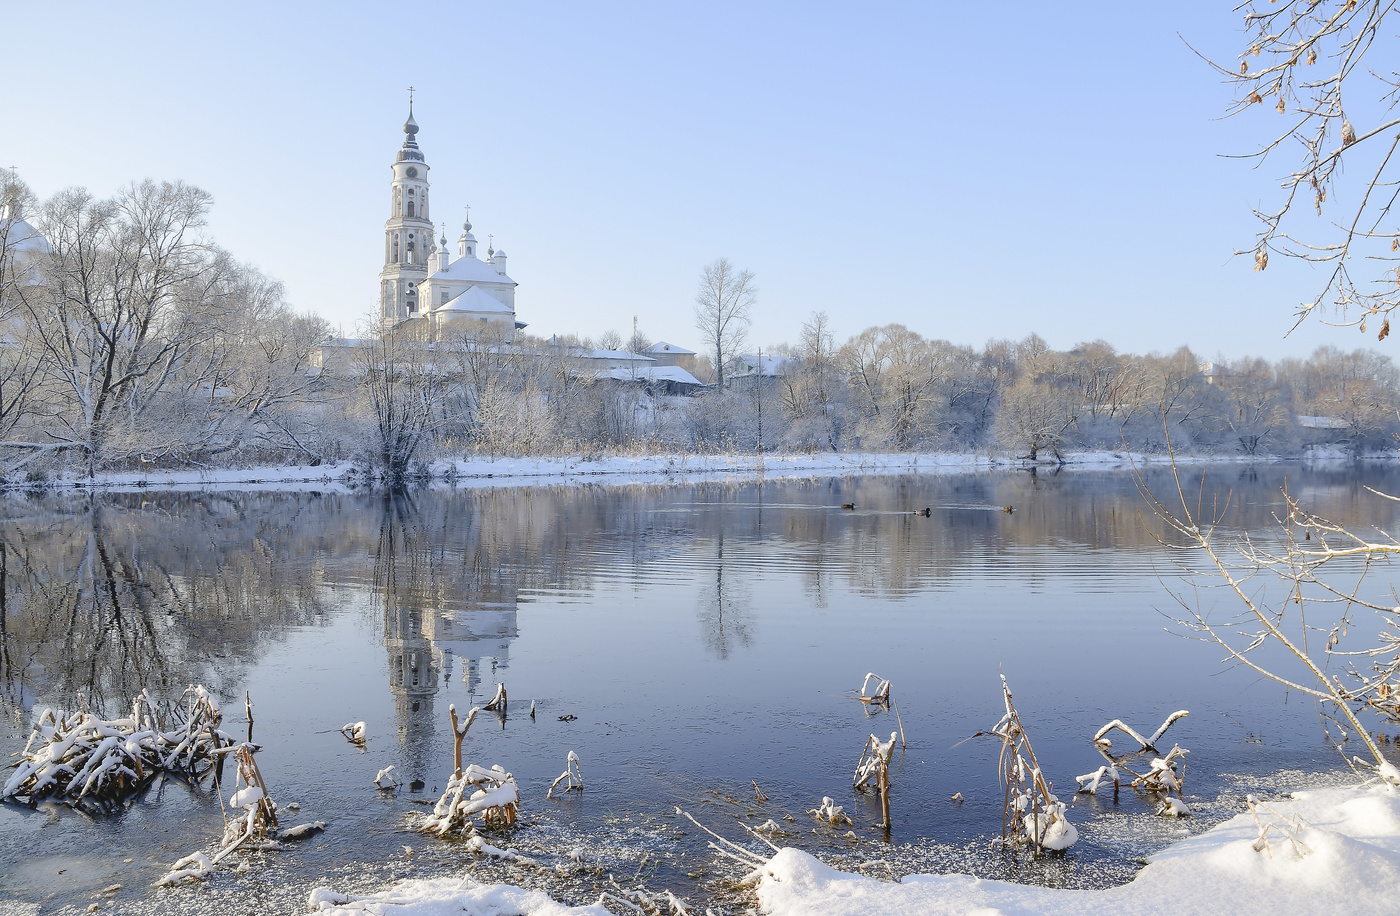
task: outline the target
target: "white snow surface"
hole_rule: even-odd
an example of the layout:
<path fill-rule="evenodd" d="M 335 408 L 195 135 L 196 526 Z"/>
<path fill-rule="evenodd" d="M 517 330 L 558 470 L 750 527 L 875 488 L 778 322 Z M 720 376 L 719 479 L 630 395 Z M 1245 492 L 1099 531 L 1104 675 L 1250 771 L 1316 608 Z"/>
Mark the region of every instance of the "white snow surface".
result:
<path fill-rule="evenodd" d="M 554 901 L 544 893 L 503 885 L 480 884 L 464 878 L 408 879 L 383 892 L 365 896 L 340 894 L 326 888 L 317 888 L 309 894 L 308 905 L 313 911 L 335 910 L 346 905 L 352 910 L 378 914 L 391 912 L 395 916 L 460 916 L 467 913 L 476 916 L 563 916 L 614 916 L 600 904 L 573 908 Z"/>
<path fill-rule="evenodd" d="M 1300 817 L 1303 825 L 1294 835 L 1306 853 L 1300 856 L 1285 834 L 1271 829 L 1269 851 L 1255 851 L 1259 828 L 1248 812 L 1161 851 L 1129 884 L 1101 890 L 1056 889 L 955 875 L 910 875 L 897 884 L 836 871 L 805 852 L 786 847 L 761 870 L 757 892 L 762 912 L 774 916 L 852 916 L 875 913 L 896 913 L 911 916 L 1044 914 L 1048 916 L 1183 916 L 1193 913 L 1274 916 L 1284 913 L 1333 914 L 1396 914 L 1400 891 L 1400 792 L 1387 785 L 1296 792 L 1290 800 L 1269 803 L 1267 807 L 1290 823 Z"/>
<path fill-rule="evenodd" d="M 873 913 L 912 916 L 1185 916 L 1216 914 L 1275 916 L 1288 913 L 1357 916 L 1395 914 L 1400 896 L 1400 788 L 1382 784 L 1294 792 L 1291 798 L 1258 806 L 1262 823 L 1271 824 L 1268 850 L 1255 850 L 1261 828 L 1247 812 L 1155 854 L 1131 883 L 1102 890 L 1058 889 L 955 875 L 910 875 L 895 884 L 835 870 L 800 850 L 785 847 L 757 872 L 760 911 L 768 916 L 866 916 Z M 452 914 L 543 916 L 608 913 L 602 906 L 567 907 L 538 892 L 458 878 L 408 879 L 381 893 L 360 897 L 318 887 L 307 902 L 313 910 L 350 909 L 407 916 L 446 916 Z"/>
<path fill-rule="evenodd" d="M 963 453 L 802 453 L 756 455 L 748 454 L 604 456 L 593 458 L 565 457 L 473 457 L 433 462 L 430 469 L 437 481 L 456 476 L 451 485 L 461 488 L 593 483 L 626 484 L 634 483 L 724 481 L 764 478 L 823 477 L 917 473 L 952 473 L 1029 466 L 1031 462 L 1002 455 Z M 159 470 L 99 473 L 92 479 L 76 475 L 54 479 L 53 485 L 64 487 L 82 486 L 115 491 L 205 489 L 350 491 L 352 478 L 359 473 L 351 462 L 316 466 L 300 465 L 212 470 Z M 1167 464 L 1168 456 L 1118 452 L 1086 452 L 1066 454 L 1069 467 L 1100 469 Z M 1176 456 L 1178 464 L 1239 463 L 1248 460 L 1240 456 Z"/>

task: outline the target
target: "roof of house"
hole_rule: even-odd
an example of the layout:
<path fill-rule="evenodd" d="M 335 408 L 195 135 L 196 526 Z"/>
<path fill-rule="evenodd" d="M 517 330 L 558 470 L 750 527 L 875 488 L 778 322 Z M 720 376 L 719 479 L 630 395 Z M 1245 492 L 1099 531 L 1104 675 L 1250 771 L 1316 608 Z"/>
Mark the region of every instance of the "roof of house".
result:
<path fill-rule="evenodd" d="M 432 309 L 434 313 L 457 312 L 484 313 L 512 313 L 512 309 L 478 286 L 472 286 L 464 292 Z"/>
<path fill-rule="evenodd" d="M 653 357 L 622 350 L 596 349 L 590 350 L 582 349 L 573 354 L 580 358 L 603 360 L 623 360 L 631 362 L 654 362 Z"/>
<path fill-rule="evenodd" d="M 650 381 L 664 381 L 688 385 L 701 386 L 701 382 L 683 368 L 675 366 L 646 366 L 635 369 L 622 367 L 599 371 L 598 378 L 609 378 L 619 381 L 645 380 Z"/>
<path fill-rule="evenodd" d="M 645 350 L 646 353 L 661 353 L 675 355 L 695 355 L 695 351 L 691 350 L 663 341 L 659 341 Z"/>
<path fill-rule="evenodd" d="M 1311 429 L 1345 429 L 1350 426 L 1346 421 L 1339 418 L 1323 416 L 1297 415 L 1297 421 L 1300 426 Z"/>
<path fill-rule="evenodd" d="M 747 372 L 730 374 L 760 374 L 764 376 L 775 376 L 780 375 L 787 371 L 796 360 L 792 357 L 781 356 L 777 357 L 762 356 L 762 366 L 759 365 L 759 357 L 753 354 L 745 354 L 736 358 L 744 363 L 748 370 Z"/>

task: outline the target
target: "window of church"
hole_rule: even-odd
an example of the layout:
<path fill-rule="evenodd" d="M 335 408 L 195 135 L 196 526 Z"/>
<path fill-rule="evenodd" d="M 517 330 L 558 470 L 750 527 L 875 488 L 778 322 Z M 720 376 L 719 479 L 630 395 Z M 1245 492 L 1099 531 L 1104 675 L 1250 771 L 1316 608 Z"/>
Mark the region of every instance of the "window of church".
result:
<path fill-rule="evenodd" d="M 398 232 L 393 234 L 393 255 L 392 259 L 394 263 L 399 263 L 399 252 L 400 240 Z"/>
<path fill-rule="evenodd" d="M 407 215 L 412 218 L 415 214 L 415 207 L 414 202 L 410 200 L 407 206 Z"/>

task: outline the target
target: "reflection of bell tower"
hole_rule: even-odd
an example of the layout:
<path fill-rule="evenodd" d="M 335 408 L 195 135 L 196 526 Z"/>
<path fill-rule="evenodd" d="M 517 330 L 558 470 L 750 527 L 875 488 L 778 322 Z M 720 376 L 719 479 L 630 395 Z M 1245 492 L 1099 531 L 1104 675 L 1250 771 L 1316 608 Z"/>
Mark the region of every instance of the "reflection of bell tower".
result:
<path fill-rule="evenodd" d="M 400 493 L 385 495 L 374 577 L 384 613 L 383 637 L 400 740 L 407 750 L 406 770 L 427 762 L 425 756 L 443 725 L 435 712 L 435 697 L 447 686 L 457 664 L 469 694 L 494 692 L 496 682 L 505 679 L 509 660 L 509 644 L 517 635 L 517 590 L 513 563 L 497 550 L 486 548 L 472 519 L 453 514 L 451 503 L 432 503 L 446 512 L 421 511 L 413 497 Z M 453 533 L 468 532 L 464 540 L 452 540 Z"/>
<path fill-rule="evenodd" d="M 386 595 L 384 644 L 388 655 L 391 693 L 395 696 L 397 718 L 403 739 L 418 738 L 421 731 L 431 734 L 433 730 L 433 698 L 437 691 L 442 673 L 431 640 L 424 635 L 422 625 L 423 609 L 402 604 Z"/>

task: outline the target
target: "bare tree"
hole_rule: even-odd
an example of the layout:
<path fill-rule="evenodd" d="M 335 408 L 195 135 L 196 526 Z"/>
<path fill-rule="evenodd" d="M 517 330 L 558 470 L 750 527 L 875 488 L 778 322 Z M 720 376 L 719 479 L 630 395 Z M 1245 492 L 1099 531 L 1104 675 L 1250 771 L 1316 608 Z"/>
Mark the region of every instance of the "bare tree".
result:
<path fill-rule="evenodd" d="M 141 421 L 193 350 L 218 325 L 219 293 L 234 266 L 229 259 L 199 234 L 212 199 L 203 190 L 181 183 L 147 181 L 129 187 L 111 201 L 97 200 L 83 190 L 64 191 L 46 205 L 42 221 L 43 233 L 52 247 L 42 266 L 42 283 L 19 287 L 29 326 L 39 343 L 45 376 L 55 394 L 54 424 L 45 433 L 59 445 L 84 450 L 91 475 L 111 450 L 130 455 L 152 441 Z"/>
<path fill-rule="evenodd" d="M 402 486 L 409 478 L 411 467 L 421 448 L 430 438 L 440 417 L 441 379 L 427 343 L 411 333 L 390 327 L 386 328 L 359 351 L 359 379 L 369 404 L 373 425 L 371 460 L 392 487 Z"/>
<path fill-rule="evenodd" d="M 1400 286 L 1393 266 L 1400 260 L 1400 212 L 1393 210 L 1400 190 L 1400 129 L 1400 79 L 1388 65 L 1367 66 L 1365 59 L 1391 61 L 1397 53 L 1396 4 L 1390 0 L 1291 0 L 1267 3 L 1251 0 L 1243 5 L 1246 43 L 1235 64 L 1211 63 L 1234 87 L 1231 115 L 1274 108 L 1278 125 L 1258 150 L 1240 157 L 1262 163 L 1271 157 L 1298 155 L 1282 178 L 1282 199 L 1274 208 L 1255 210 L 1262 225 L 1252 248 L 1237 253 L 1252 253 L 1256 271 L 1268 267 L 1270 252 L 1327 266 L 1324 282 L 1312 297 L 1297 307 L 1293 329 L 1330 299 L 1337 312 L 1328 323 L 1363 326 L 1369 317 L 1380 315 L 1379 340 L 1389 334 L 1389 315 L 1400 303 Z M 1318 216 L 1340 206 L 1327 220 L 1312 218 Z"/>
<path fill-rule="evenodd" d="M 726 363 L 741 348 L 746 339 L 751 320 L 751 309 L 756 300 L 757 288 L 753 285 L 754 274 L 747 270 L 739 271 L 725 258 L 721 257 L 705 268 L 701 277 L 696 297 L 695 315 L 696 325 L 704 341 L 713 351 L 718 386 L 723 389 Z"/>
<path fill-rule="evenodd" d="M 1370 581 L 1370 571 L 1400 554 L 1400 542 L 1381 531 L 1360 536 L 1307 511 L 1285 490 L 1286 513 L 1277 516 L 1276 530 L 1232 537 L 1222 528 L 1230 498 L 1212 499 L 1183 484 L 1174 464 L 1175 491 L 1163 502 L 1137 477 L 1138 486 L 1172 541 L 1162 540 L 1163 548 L 1177 555 L 1184 548 L 1205 562 L 1178 561 L 1186 590 L 1175 595 L 1185 615 L 1177 619 L 1188 635 L 1222 646 L 1228 659 L 1316 702 L 1325 727 L 1343 754 L 1348 739 L 1357 739 L 1366 749 L 1368 760 L 1352 759 L 1377 770 L 1389 782 L 1400 785 L 1400 771 L 1387 761 L 1361 716 L 1368 711 L 1400 722 L 1400 620 L 1391 586 Z M 1222 615 L 1200 589 L 1221 588 L 1237 601 L 1235 616 Z"/>

